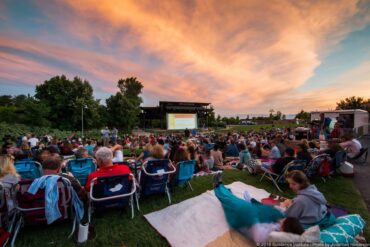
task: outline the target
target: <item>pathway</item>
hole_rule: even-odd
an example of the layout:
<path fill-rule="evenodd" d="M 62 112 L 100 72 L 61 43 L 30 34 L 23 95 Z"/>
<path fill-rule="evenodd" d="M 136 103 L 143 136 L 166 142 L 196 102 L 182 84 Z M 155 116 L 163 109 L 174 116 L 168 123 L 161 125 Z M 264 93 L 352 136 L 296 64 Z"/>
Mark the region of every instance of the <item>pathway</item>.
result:
<path fill-rule="evenodd" d="M 367 206 L 369 212 L 370 210 L 370 187 L 369 189 L 370 183 L 370 154 L 365 165 L 356 165 L 355 163 L 354 170 L 355 175 L 354 178 L 354 182 L 356 186 L 360 192 Z M 368 136 L 360 139 L 361 142 L 363 146 L 370 147 L 370 136 Z"/>

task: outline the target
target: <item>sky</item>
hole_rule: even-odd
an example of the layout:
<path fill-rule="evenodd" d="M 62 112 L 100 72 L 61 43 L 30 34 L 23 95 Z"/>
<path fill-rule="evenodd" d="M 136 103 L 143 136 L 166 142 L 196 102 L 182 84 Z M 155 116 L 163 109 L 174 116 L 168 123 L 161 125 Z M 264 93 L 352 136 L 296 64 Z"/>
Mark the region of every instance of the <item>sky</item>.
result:
<path fill-rule="evenodd" d="M 55 76 L 64 74 L 71 79 L 75 76 L 88 80 L 93 88 L 95 97 L 104 100 L 118 91 L 117 82 L 120 78 L 135 77 L 143 84 L 143 106 L 157 106 L 159 101 L 211 102 L 218 114 L 225 116 L 244 114 L 268 114 L 270 109 L 287 114 L 298 113 L 302 108 L 306 111 L 334 109 L 338 100 L 353 96 L 370 98 L 370 1 L 350 0 L 319 0 L 299 1 L 271 0 L 267 1 L 253 0 L 244 1 L 214 0 L 189 0 L 185 1 L 171 0 L 136 0 L 132 1 L 120 0 L 0 0 L 0 94 L 34 94 L 35 86 Z"/>

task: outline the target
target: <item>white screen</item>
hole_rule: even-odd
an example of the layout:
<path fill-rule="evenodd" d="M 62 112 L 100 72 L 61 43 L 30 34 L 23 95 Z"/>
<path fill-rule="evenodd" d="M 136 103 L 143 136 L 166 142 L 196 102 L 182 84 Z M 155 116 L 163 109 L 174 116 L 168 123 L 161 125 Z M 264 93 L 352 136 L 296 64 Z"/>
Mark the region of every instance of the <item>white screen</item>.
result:
<path fill-rule="evenodd" d="M 197 128 L 197 115 L 195 114 L 172 113 L 167 113 L 167 129 L 170 130 L 177 130 L 189 128 L 187 129 L 193 129 Z"/>

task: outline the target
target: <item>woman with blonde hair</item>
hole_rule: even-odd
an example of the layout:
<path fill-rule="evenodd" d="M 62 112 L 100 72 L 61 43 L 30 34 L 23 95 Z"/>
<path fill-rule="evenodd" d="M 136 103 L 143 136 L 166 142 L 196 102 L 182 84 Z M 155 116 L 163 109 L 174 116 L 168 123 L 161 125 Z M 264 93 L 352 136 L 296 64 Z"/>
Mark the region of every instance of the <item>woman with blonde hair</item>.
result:
<path fill-rule="evenodd" d="M 143 150 L 139 156 L 138 156 L 136 160 L 139 161 L 144 161 L 148 158 L 149 158 L 153 147 L 150 143 L 146 143 Z"/>
<path fill-rule="evenodd" d="M 150 156 L 149 159 L 163 159 L 164 157 L 164 150 L 163 146 L 159 144 L 155 144 L 152 148 L 150 152 Z"/>
<path fill-rule="evenodd" d="M 19 174 L 18 174 L 14 165 L 14 160 L 13 156 L 7 154 L 4 154 L 0 155 L 0 181 L 3 185 L 5 189 L 5 194 L 8 208 L 8 212 L 14 208 L 14 204 L 12 198 L 13 198 L 11 194 L 11 188 L 19 182 L 20 178 Z"/>

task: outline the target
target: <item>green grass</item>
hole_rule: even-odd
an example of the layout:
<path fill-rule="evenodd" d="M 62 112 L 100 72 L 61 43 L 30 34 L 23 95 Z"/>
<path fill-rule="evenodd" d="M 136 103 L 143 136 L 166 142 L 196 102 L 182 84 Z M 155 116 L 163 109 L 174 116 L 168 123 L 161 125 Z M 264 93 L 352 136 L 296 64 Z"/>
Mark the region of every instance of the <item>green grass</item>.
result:
<path fill-rule="evenodd" d="M 235 131 L 238 132 L 247 132 L 253 130 L 257 131 L 261 129 L 269 130 L 273 128 L 273 127 L 280 128 L 287 128 L 289 127 L 293 129 L 294 128 L 298 126 L 297 124 L 293 123 L 280 123 L 276 124 L 270 124 L 250 125 L 233 125 L 226 129 L 225 128 L 219 129 L 217 129 L 213 130 L 217 133 L 226 133 Z"/>
<path fill-rule="evenodd" d="M 142 215 L 159 210 L 168 206 L 168 202 L 165 196 L 159 195 L 140 199 L 141 212 L 135 211 L 136 215 L 133 221 L 130 217 L 130 210 L 116 211 L 107 212 L 100 218 L 93 218 L 93 223 L 96 227 L 97 236 L 95 240 L 88 241 L 83 246 L 168 246 L 166 240 L 159 235 L 149 224 Z M 359 213 L 364 218 L 366 222 L 369 222 L 370 216 L 365 204 L 351 179 L 339 176 L 329 179 L 325 184 L 319 179 L 312 181 L 324 194 L 329 202 L 347 208 L 350 213 Z M 29 227 L 22 229 L 16 242 L 16 246 L 75 246 L 73 240 L 67 239 L 71 227 L 71 223 L 64 223 L 49 226 Z M 229 184 L 235 181 L 240 181 L 264 189 L 269 192 L 281 195 L 290 198 L 294 196 L 287 186 L 282 186 L 284 193 L 279 193 L 269 180 L 264 180 L 259 183 L 260 175 L 252 176 L 245 172 L 239 171 L 225 171 L 223 175 L 223 180 L 225 184 Z M 212 189 L 212 176 L 205 177 L 197 177 L 192 180 L 194 191 L 190 191 L 189 189 L 175 188 L 172 197 L 173 204 L 178 203 L 189 198 L 196 196 L 208 190 Z M 365 237 L 370 240 L 370 227 L 365 228 Z"/>

